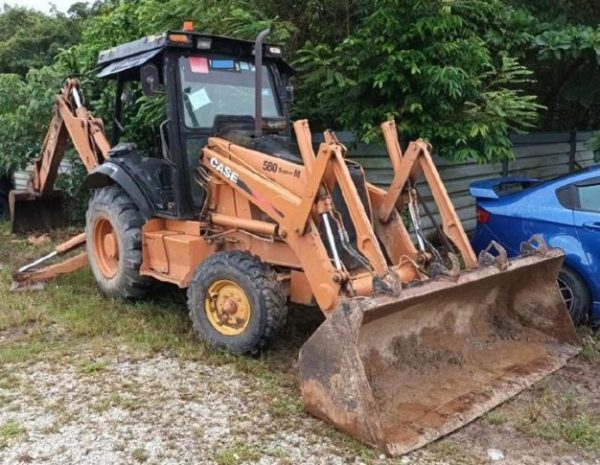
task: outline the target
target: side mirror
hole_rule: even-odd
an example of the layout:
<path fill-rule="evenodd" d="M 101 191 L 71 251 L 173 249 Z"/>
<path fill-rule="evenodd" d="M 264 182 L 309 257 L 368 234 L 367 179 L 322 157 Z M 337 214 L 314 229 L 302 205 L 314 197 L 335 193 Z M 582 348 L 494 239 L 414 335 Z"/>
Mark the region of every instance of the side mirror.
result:
<path fill-rule="evenodd" d="M 140 72 L 140 77 L 142 89 L 145 95 L 149 96 L 153 96 L 162 94 L 162 89 L 160 83 L 160 79 L 158 67 L 152 63 L 148 63 L 141 67 Z"/>
<path fill-rule="evenodd" d="M 294 99 L 294 86 L 290 84 L 285 87 L 285 98 L 288 103 L 288 104 L 292 104 Z"/>
<path fill-rule="evenodd" d="M 128 106 L 132 104 L 134 102 L 134 98 L 130 90 L 126 87 L 122 90 L 121 97 L 121 101 L 124 106 Z"/>

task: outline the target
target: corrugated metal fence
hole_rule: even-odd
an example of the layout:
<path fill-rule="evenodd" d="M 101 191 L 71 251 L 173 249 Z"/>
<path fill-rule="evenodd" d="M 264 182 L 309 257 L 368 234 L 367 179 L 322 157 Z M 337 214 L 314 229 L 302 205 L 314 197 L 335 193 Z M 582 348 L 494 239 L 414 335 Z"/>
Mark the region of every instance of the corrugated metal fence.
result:
<path fill-rule="evenodd" d="M 434 159 L 445 185 L 466 230 L 472 230 L 475 225 L 475 203 L 468 191 L 469 184 L 475 181 L 501 176 L 526 176 L 546 179 L 565 174 L 571 171 L 594 164 L 594 153 L 586 146 L 592 132 L 544 133 L 522 135 L 517 135 L 512 138 L 514 146 L 515 160 L 494 164 L 479 164 L 472 162 L 452 162 L 433 155 Z M 355 144 L 352 134 L 348 132 L 336 132 L 337 136 L 349 149 L 349 158 L 361 163 L 366 171 L 368 180 L 378 185 L 388 186 L 393 176 L 385 147 L 376 145 Z M 429 189 L 423 184 L 419 191 L 432 211 L 436 211 Z M 423 228 L 431 229 L 431 222 L 421 210 Z M 313 143 L 319 143 L 322 139 L 322 134 L 313 134 Z"/>

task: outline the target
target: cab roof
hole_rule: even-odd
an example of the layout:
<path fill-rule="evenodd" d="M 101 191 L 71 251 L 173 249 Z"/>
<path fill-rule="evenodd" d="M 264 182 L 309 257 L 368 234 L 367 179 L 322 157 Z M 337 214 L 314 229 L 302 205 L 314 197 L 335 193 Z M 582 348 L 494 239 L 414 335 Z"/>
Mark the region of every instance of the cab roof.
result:
<path fill-rule="evenodd" d="M 195 31 L 171 30 L 161 34 L 152 35 L 108 49 L 100 51 L 97 63 L 100 69 L 97 77 L 109 77 L 142 65 L 167 49 L 188 50 L 197 50 L 221 54 L 240 59 L 253 59 L 254 53 L 254 42 L 240 39 L 203 33 Z M 263 55 L 265 62 L 274 62 L 282 74 L 294 75 L 294 69 L 281 57 L 281 48 L 274 44 L 264 44 Z"/>

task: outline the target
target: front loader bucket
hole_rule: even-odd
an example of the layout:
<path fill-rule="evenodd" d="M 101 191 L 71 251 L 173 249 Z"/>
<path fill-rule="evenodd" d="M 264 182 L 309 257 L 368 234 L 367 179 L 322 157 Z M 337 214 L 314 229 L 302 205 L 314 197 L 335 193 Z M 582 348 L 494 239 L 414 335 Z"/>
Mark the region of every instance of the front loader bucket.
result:
<path fill-rule="evenodd" d="M 544 254 L 516 258 L 505 272 L 490 266 L 462 273 L 457 281 L 431 280 L 403 289 L 400 297 L 385 296 L 347 300 L 325 321 L 302 347 L 299 362 L 302 397 L 307 410 L 359 439 L 392 455 L 400 455 L 420 447 L 464 425 L 558 369 L 579 351 L 579 341 L 555 281 L 562 262 L 562 253 L 554 248 Z"/>
<path fill-rule="evenodd" d="M 14 190 L 9 192 L 9 203 L 12 231 L 14 233 L 20 233 L 32 231 L 47 231 L 64 225 L 63 198 L 62 191 L 56 190 L 44 196 L 39 196 L 29 191 L 25 191 Z"/>

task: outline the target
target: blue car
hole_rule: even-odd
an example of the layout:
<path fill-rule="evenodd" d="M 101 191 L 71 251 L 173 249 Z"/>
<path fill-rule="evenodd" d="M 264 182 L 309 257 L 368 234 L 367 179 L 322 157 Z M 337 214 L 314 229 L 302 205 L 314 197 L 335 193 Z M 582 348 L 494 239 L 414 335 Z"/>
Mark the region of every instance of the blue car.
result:
<path fill-rule="evenodd" d="M 575 324 L 600 323 L 600 166 L 595 166 L 587 169 L 551 180 L 542 182 L 532 178 L 505 177 L 471 183 L 469 188 L 471 195 L 476 198 L 477 224 L 472 241 L 476 253 L 486 248 L 492 239 L 501 244 L 510 256 L 519 255 L 520 244 L 535 234 L 541 234 L 549 246 L 563 249 L 565 253 L 564 264 L 558 278 L 559 287 Z"/>

